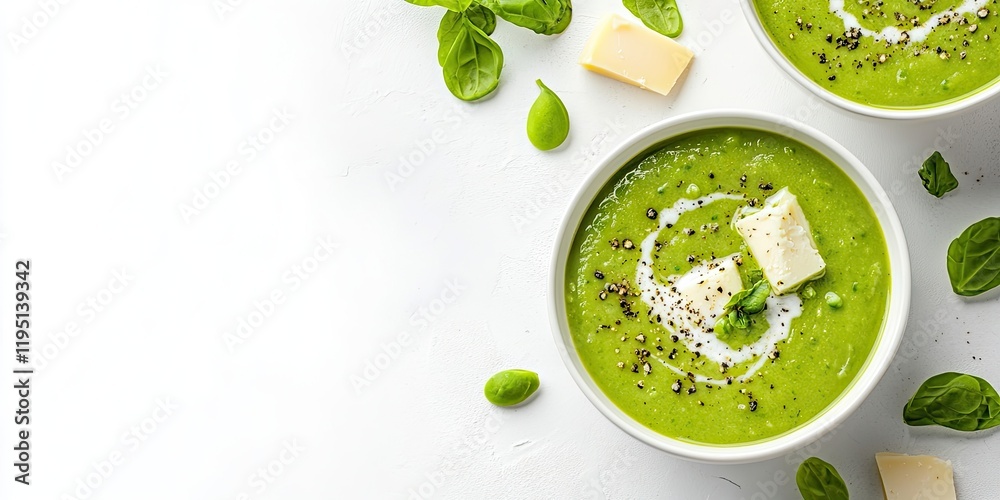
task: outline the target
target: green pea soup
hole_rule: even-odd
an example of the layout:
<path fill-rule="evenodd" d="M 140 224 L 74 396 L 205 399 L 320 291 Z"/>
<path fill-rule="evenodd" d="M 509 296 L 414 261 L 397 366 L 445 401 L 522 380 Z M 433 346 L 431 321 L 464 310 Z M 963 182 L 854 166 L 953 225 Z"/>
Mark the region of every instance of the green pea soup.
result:
<path fill-rule="evenodd" d="M 915 109 L 939 106 L 971 96 L 997 83 L 1000 78 L 1000 0 L 849 0 L 752 0 L 761 23 L 774 44 L 787 60 L 805 76 L 821 87 L 845 99 L 870 106 L 893 109 Z"/>
<path fill-rule="evenodd" d="M 794 140 L 768 132 L 744 128 L 712 128 L 672 138 L 630 161 L 607 183 L 586 212 L 570 249 L 565 276 L 566 314 L 573 345 L 587 372 L 610 400 L 632 419 L 661 434 L 687 442 L 724 445 L 746 444 L 783 435 L 817 417 L 846 391 L 866 364 L 882 328 L 889 300 L 890 274 L 887 245 L 875 213 L 859 189 L 842 170 L 818 152 Z M 653 280 L 663 283 L 716 259 L 728 258 L 737 263 L 744 287 L 759 267 L 732 222 L 745 207 L 759 204 L 783 187 L 796 196 L 826 267 L 824 275 L 791 293 L 769 299 L 770 314 L 758 316 L 747 330 L 686 339 L 682 324 L 666 324 L 639 291 L 637 269 L 648 269 Z M 720 362 L 707 354 L 707 342 L 739 354 L 767 342 L 765 351 L 742 362 Z M 660 215 L 678 206 L 694 207 L 682 212 L 673 224 L 660 228 Z M 831 307 L 824 298 L 831 291 L 843 300 L 839 308 Z"/>

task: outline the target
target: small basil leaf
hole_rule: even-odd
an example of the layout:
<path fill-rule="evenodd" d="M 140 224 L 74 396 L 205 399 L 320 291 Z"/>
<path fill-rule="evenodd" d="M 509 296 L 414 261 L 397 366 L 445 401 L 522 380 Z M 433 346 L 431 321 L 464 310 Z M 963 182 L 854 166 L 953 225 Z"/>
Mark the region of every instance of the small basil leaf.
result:
<path fill-rule="evenodd" d="M 938 425 L 961 431 L 969 431 L 984 430 L 1000 425 L 1000 394 L 984 379 L 967 374 L 948 372 L 931 377 L 921 385 L 903 408 L 903 421 L 912 426 Z"/>
<path fill-rule="evenodd" d="M 472 0 L 404 0 L 409 3 L 420 6 L 439 6 L 444 7 L 451 11 L 461 12 L 469 8 L 472 3 Z"/>
<path fill-rule="evenodd" d="M 493 12 L 477 4 L 473 5 L 463 12 L 446 11 L 440 23 L 437 35 L 439 44 L 438 55 L 439 65 L 443 66 L 446 58 L 451 49 L 458 34 L 463 28 L 462 18 L 467 18 L 477 27 L 487 35 L 491 35 L 496 28 L 496 17 Z"/>
<path fill-rule="evenodd" d="M 572 13 L 571 0 L 479 0 L 479 3 L 492 11 L 498 16 L 518 26 L 526 28 L 540 34 L 548 35 L 557 34 L 563 32 L 571 21 Z"/>
<path fill-rule="evenodd" d="M 535 80 L 541 92 L 533 104 L 529 112 L 527 122 L 527 134 L 532 144 L 538 149 L 544 151 L 554 149 L 563 143 L 568 135 L 570 126 L 569 116 L 564 104 L 558 96 L 543 84 L 541 80 Z"/>
<path fill-rule="evenodd" d="M 745 330 L 749 328 L 750 324 L 750 320 L 749 315 L 741 311 L 735 310 L 730 312 L 727 318 L 730 326 L 740 329 Z"/>
<path fill-rule="evenodd" d="M 747 289 L 739 292 L 733 295 L 727 303 L 725 307 L 726 309 L 730 309 L 734 308 L 751 293 L 751 289 Z"/>
<path fill-rule="evenodd" d="M 539 388 L 540 382 L 537 373 L 520 369 L 511 369 L 496 373 L 486 383 L 484 387 L 484 394 L 488 401 L 497 406 L 510 406 L 518 404 L 524 401 L 529 397 Z"/>
<path fill-rule="evenodd" d="M 623 4 L 629 11 L 643 22 L 647 27 L 664 35 L 675 38 L 683 31 L 683 21 L 675 0 L 623 0 Z"/>
<path fill-rule="evenodd" d="M 810 457 L 801 463 L 796 474 L 796 483 L 803 500 L 849 500 L 849 492 L 843 479 L 832 465 L 816 457 Z"/>
<path fill-rule="evenodd" d="M 928 159 L 924 161 L 918 173 L 925 189 L 931 194 L 939 198 L 958 187 L 959 183 L 952 173 L 948 164 L 939 152 L 935 151 Z"/>
<path fill-rule="evenodd" d="M 716 337 L 723 340 L 727 339 L 730 335 L 731 331 L 731 327 L 726 316 L 723 316 L 718 319 L 715 324 L 713 329 Z"/>
<path fill-rule="evenodd" d="M 748 314 L 755 314 L 760 312 L 765 308 L 766 300 L 769 296 L 771 292 L 770 283 L 766 280 L 758 280 L 752 287 L 747 295 L 739 301 L 736 307 Z"/>
<path fill-rule="evenodd" d="M 467 18 L 463 18 L 461 27 L 456 34 L 455 39 L 442 65 L 445 83 L 452 94 L 462 100 L 471 101 L 482 98 L 496 89 L 503 66 L 503 54 L 499 46 Z"/>
<path fill-rule="evenodd" d="M 953 290 L 957 295 L 970 296 L 978 295 L 1000 285 L 1000 218 L 992 217 L 981 220 L 972 225 L 950 244 L 947 254 L 947 268 Z"/>

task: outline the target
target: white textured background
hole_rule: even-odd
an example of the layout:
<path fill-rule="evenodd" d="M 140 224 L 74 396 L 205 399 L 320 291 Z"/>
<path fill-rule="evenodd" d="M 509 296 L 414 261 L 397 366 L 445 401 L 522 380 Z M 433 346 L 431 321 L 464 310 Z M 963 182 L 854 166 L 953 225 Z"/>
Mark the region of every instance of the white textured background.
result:
<path fill-rule="evenodd" d="M 873 454 L 881 450 L 938 454 L 954 461 L 961 498 L 988 499 L 1000 484 L 996 433 L 969 435 L 902 425 L 901 405 L 926 377 L 947 370 L 969 371 L 1000 384 L 996 300 L 962 301 L 950 292 L 944 261 L 946 244 L 970 223 L 1000 211 L 1000 101 L 945 120 L 899 124 L 848 115 L 814 98 L 783 75 L 754 40 L 736 2 L 679 0 L 687 25 L 680 42 L 696 47 L 696 60 L 681 85 L 667 98 L 587 73 L 574 63 L 593 25 L 608 11 L 626 12 L 616 0 L 576 0 L 573 23 L 561 37 L 543 37 L 502 22 L 494 35 L 507 58 L 500 89 L 486 102 L 463 104 L 446 92 L 436 60 L 436 28 L 443 11 L 394 1 L 242 0 L 85 1 L 9 0 L 0 5 L 0 227 L 2 339 L 0 346 L 0 499 L 449 498 L 627 498 L 724 499 L 798 498 L 791 478 L 802 456 L 816 454 L 838 466 L 856 499 L 876 498 L 879 489 Z M 683 112 L 723 107 L 756 109 L 796 117 L 829 134 L 861 158 L 888 190 L 906 229 L 913 261 L 913 308 L 901 355 L 867 403 L 827 440 L 786 458 L 749 466 L 704 466 L 673 459 L 630 438 L 604 419 L 581 395 L 557 356 L 549 327 L 544 286 L 554 231 L 574 190 L 603 153 L 645 125 Z M 36 374 L 33 379 L 32 486 L 13 483 L 12 271 L 17 258 L 31 258 Z M 567 104 L 574 125 L 567 146 L 547 154 L 532 149 L 522 129 L 541 77 Z M 494 410 L 481 397 L 482 382 L 496 370 L 516 366 L 541 373 L 540 397 L 519 410 Z M 942 201 L 925 194 L 914 171 L 934 147 L 944 152 L 963 184 Z M 111 127 L 69 173 L 52 170 L 102 121 Z M 143 97 L 125 116 L 122 93 Z M 248 135 L 269 140 L 250 155 Z M 108 284 L 125 270 L 127 285 Z"/>

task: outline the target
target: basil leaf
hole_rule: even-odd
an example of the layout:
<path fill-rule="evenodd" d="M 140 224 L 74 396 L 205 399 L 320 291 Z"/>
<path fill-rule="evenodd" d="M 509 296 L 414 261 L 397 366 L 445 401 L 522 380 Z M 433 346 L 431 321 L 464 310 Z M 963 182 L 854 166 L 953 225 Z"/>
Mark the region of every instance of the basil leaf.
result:
<path fill-rule="evenodd" d="M 924 161 L 918 173 L 925 189 L 931 194 L 939 198 L 958 187 L 959 183 L 951 171 L 949 164 L 945 161 L 940 153 L 935 151 L 928 159 Z"/>
<path fill-rule="evenodd" d="M 766 300 L 771 292 L 770 283 L 763 279 L 762 275 L 748 288 L 733 295 L 727 303 L 723 313 L 726 320 L 726 326 L 745 330 L 750 327 L 750 315 L 762 312 L 766 305 Z M 751 276 L 756 277 L 757 273 L 752 272 Z"/>
<path fill-rule="evenodd" d="M 849 492 L 843 479 L 832 465 L 816 457 L 810 457 L 801 463 L 796 474 L 796 483 L 803 500 L 849 500 Z"/>
<path fill-rule="evenodd" d="M 497 88 L 503 65 L 503 55 L 499 46 L 467 18 L 463 18 L 461 27 L 456 35 L 453 44 L 442 65 L 445 83 L 453 95 L 463 100 L 470 101 L 482 98 Z"/>
<path fill-rule="evenodd" d="M 949 245 L 947 256 L 947 268 L 953 290 L 957 295 L 970 296 L 978 295 L 1000 285 L 1000 218 L 992 217 L 974 223 Z"/>
<path fill-rule="evenodd" d="M 750 289 L 746 289 L 739 292 L 733 295 L 727 303 L 725 307 L 726 309 L 730 309 L 734 308 L 744 299 L 749 295 L 751 291 Z"/>
<path fill-rule="evenodd" d="M 721 316 L 716 322 L 713 328 L 716 337 L 724 340 L 728 338 L 731 332 L 731 327 L 728 320 L 727 316 Z"/>
<path fill-rule="evenodd" d="M 472 0 L 404 0 L 409 3 L 420 6 L 439 6 L 444 7 L 451 11 L 461 12 L 469 8 L 472 3 Z"/>
<path fill-rule="evenodd" d="M 756 282 L 745 297 L 740 300 L 736 307 L 749 314 L 755 314 L 761 312 L 764 308 L 766 304 L 766 300 L 772 291 L 768 281 L 763 279 Z"/>
<path fill-rule="evenodd" d="M 624 6 L 647 26 L 651 29 L 669 37 L 676 38 L 683 31 L 683 21 L 675 0 L 623 0 Z"/>
<path fill-rule="evenodd" d="M 749 315 L 741 311 L 737 310 L 732 310 L 727 317 L 727 321 L 730 326 L 740 329 L 745 330 L 749 328 L 750 324 L 750 320 Z"/>
<path fill-rule="evenodd" d="M 572 13 L 571 0 L 479 0 L 479 3 L 492 11 L 498 16 L 518 26 L 526 28 L 540 34 L 551 35 L 563 32 L 571 21 Z"/>
<path fill-rule="evenodd" d="M 477 27 L 487 35 L 491 35 L 496 28 L 496 17 L 493 12 L 477 4 L 473 5 L 463 12 L 446 11 L 440 23 L 437 37 L 439 44 L 438 56 L 439 64 L 443 66 L 446 58 L 451 49 L 458 34 L 463 28 L 462 18 L 467 18 Z"/>
<path fill-rule="evenodd" d="M 989 429 L 1000 424 L 1000 394 L 984 379 L 967 374 L 948 372 L 931 377 L 920 386 L 914 395 L 904 406 L 903 417 L 905 423 L 912 426 L 938 425 L 961 431 L 972 431 Z"/>

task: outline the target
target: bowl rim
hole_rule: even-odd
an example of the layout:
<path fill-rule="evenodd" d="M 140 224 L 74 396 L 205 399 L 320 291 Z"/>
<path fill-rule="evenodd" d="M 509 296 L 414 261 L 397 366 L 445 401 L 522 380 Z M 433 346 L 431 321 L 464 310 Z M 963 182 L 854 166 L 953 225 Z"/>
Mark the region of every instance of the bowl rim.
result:
<path fill-rule="evenodd" d="M 920 120 L 947 116 L 986 102 L 1000 93 L 1000 79 L 970 95 L 945 104 L 921 108 L 904 109 L 883 108 L 855 102 L 840 96 L 822 87 L 806 76 L 785 57 L 773 42 L 764 27 L 758 15 L 753 0 L 740 0 L 743 13 L 755 37 L 774 62 L 789 76 L 796 82 L 822 99 L 843 109 L 859 114 L 877 118 L 904 120 Z"/>
<path fill-rule="evenodd" d="M 724 109 L 689 113 L 666 119 L 638 131 L 602 158 L 575 193 L 559 225 L 549 270 L 548 303 L 550 322 L 557 350 L 575 382 L 590 402 L 607 418 L 622 430 L 644 443 L 678 457 L 698 462 L 717 464 L 736 464 L 757 462 L 783 455 L 817 440 L 842 422 L 857 409 L 872 391 L 893 361 L 905 330 L 910 304 L 910 263 L 904 234 L 898 217 L 886 193 L 865 166 L 845 148 L 821 132 L 794 120 L 759 111 Z M 565 305 L 565 270 L 570 250 L 584 215 L 608 181 L 635 157 L 665 141 L 683 134 L 718 127 L 748 128 L 769 131 L 799 141 L 825 155 L 848 175 L 866 197 L 880 223 L 889 255 L 890 279 L 890 297 L 881 331 L 865 364 L 851 383 L 837 399 L 810 421 L 777 437 L 741 445 L 718 445 L 691 443 L 660 434 L 644 426 L 623 412 L 598 388 L 577 354 L 569 331 Z"/>

